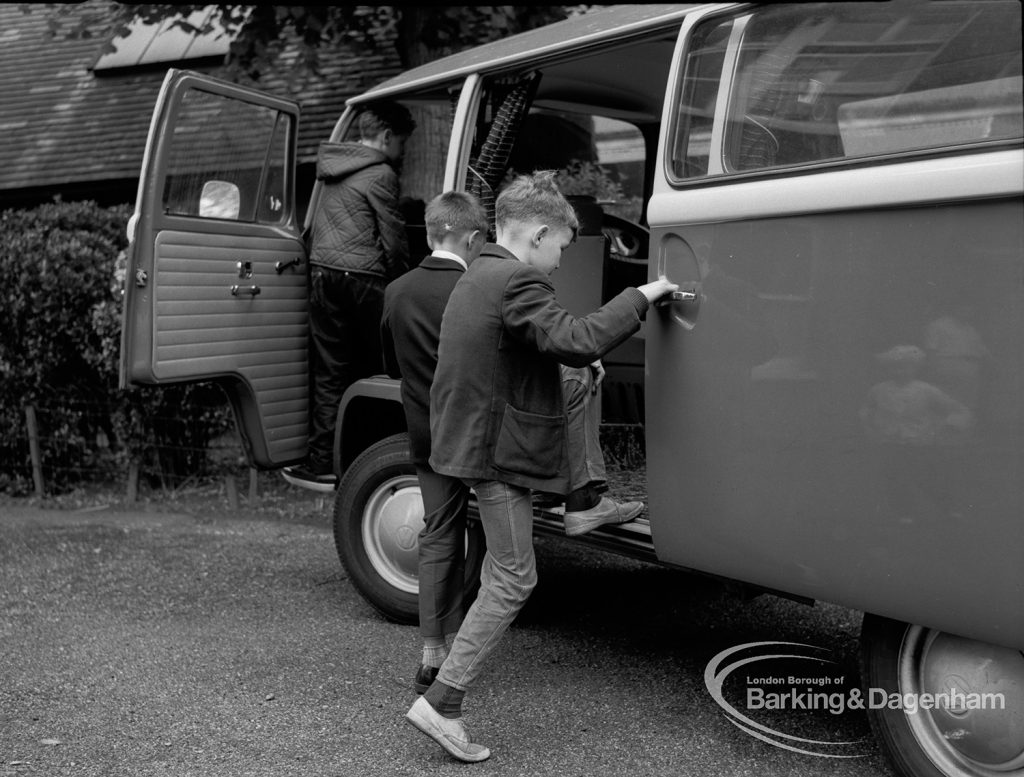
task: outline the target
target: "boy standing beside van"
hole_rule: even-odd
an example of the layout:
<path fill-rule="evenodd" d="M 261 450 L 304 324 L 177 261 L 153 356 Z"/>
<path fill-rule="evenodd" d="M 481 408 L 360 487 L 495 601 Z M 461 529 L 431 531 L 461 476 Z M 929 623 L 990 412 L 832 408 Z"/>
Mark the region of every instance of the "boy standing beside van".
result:
<path fill-rule="evenodd" d="M 410 443 L 410 455 L 417 474 L 424 507 L 424 527 L 418 539 L 419 627 L 423 642 L 423 656 L 414 683 L 420 694 L 432 682 L 464 617 L 465 535 L 469 488 L 459 479 L 435 473 L 428 463 L 430 453 L 429 394 L 435 370 L 442 315 L 452 289 L 479 254 L 486 239 L 488 224 L 486 209 L 470 194 L 451 191 L 437 196 L 426 206 L 425 221 L 428 244 L 433 252 L 416 267 L 387 286 L 380 331 L 385 371 L 392 377 L 401 379 L 401 397 Z"/>
<path fill-rule="evenodd" d="M 378 334 L 386 284 L 408 270 L 409 253 L 405 225 L 399 206 L 399 172 L 407 140 L 416 126 L 407 108 L 396 103 L 379 103 L 364 111 L 358 119 L 359 142 L 321 143 L 316 177 L 323 182 L 321 206 L 317 209 L 310 230 L 310 320 L 312 391 L 311 431 L 307 464 L 284 469 L 284 478 L 294 484 L 322 491 L 333 491 L 337 481 L 333 464 L 334 431 L 338 406 L 346 389 L 357 380 L 382 371 Z"/>
<path fill-rule="evenodd" d="M 519 177 L 496 198 L 497 245 L 487 246 L 454 288 L 442 320 L 437 368 L 430 394 L 431 468 L 442 474 L 461 479 L 475 490 L 487 544 L 480 589 L 434 682 L 406 713 L 408 721 L 459 760 L 476 763 L 490 757 L 489 749 L 470 740 L 461 716 L 462 699 L 500 639 L 527 600 L 537 581 L 532 534 L 533 515 L 532 490 L 565 494 L 570 488 L 570 458 L 560 364 L 584 369 L 636 332 L 651 302 L 679 288 L 664 279 L 625 290 L 594 313 L 577 319 L 558 304 L 548 275 L 557 268 L 562 251 L 572 242 L 578 224 L 575 211 L 555 185 L 553 172 Z"/>
<path fill-rule="evenodd" d="M 433 682 L 464 617 L 464 543 L 469 487 L 462 479 L 439 474 L 428 465 L 431 447 L 429 404 L 444 310 L 455 283 L 481 253 L 488 228 L 487 212 L 471 194 L 451 191 L 437 196 L 426 207 L 425 222 L 431 253 L 421 264 L 386 287 L 381 336 L 385 370 L 392 377 L 402 379 L 402 402 L 410 439 L 410 456 L 416 469 L 424 505 L 424 526 L 418 542 L 419 624 L 424 644 L 422 661 L 413 684 L 420 694 Z M 566 499 L 566 533 L 577 536 L 607 524 L 620 524 L 636 518 L 643 510 L 642 501 L 620 503 L 597 494 L 607 479 L 599 439 L 599 386 L 592 378 L 590 368 L 561 368 L 566 414 L 572 490 Z M 469 320 L 460 325 L 473 326 Z"/>

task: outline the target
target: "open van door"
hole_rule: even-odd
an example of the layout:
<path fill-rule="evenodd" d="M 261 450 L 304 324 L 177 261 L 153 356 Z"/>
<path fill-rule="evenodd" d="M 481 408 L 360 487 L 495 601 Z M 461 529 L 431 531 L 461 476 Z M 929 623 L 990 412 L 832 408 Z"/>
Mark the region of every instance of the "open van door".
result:
<path fill-rule="evenodd" d="M 141 173 L 136 208 L 128 227 L 130 241 L 122 330 L 120 383 L 122 387 L 205 381 L 221 383 L 230 399 L 251 465 L 273 469 L 304 458 L 308 431 L 308 332 L 307 257 L 296 215 L 294 181 L 298 111 L 297 104 L 190 71 L 169 70 L 155 107 Z"/>

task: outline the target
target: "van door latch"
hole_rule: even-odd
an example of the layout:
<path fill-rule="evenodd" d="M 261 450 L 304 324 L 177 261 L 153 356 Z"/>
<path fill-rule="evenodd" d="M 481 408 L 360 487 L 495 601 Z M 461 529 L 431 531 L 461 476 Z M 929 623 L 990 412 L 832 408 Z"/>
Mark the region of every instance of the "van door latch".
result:
<path fill-rule="evenodd" d="M 698 300 L 698 296 L 695 291 L 683 290 L 679 290 L 666 295 L 657 300 L 655 306 L 662 307 L 675 303 L 682 302 L 693 302 Z"/>
<path fill-rule="evenodd" d="M 280 274 L 290 267 L 301 265 L 301 257 L 296 257 L 286 261 L 277 261 L 275 264 L 275 269 L 279 275 Z"/>
<path fill-rule="evenodd" d="M 229 288 L 233 296 L 248 295 L 255 297 L 261 293 L 261 288 L 255 285 L 243 288 L 238 285 L 234 285 Z"/>

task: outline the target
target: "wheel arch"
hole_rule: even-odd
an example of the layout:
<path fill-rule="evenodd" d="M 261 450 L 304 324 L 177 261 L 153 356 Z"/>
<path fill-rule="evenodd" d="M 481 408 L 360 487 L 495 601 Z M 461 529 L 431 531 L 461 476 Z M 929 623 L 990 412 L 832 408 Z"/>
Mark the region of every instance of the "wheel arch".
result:
<path fill-rule="evenodd" d="M 335 433 L 335 461 L 339 463 L 341 475 L 361 453 L 374 443 L 392 435 L 407 432 L 407 427 L 402 405 L 399 380 L 381 376 L 375 376 L 357 381 L 346 390 L 339 405 Z"/>

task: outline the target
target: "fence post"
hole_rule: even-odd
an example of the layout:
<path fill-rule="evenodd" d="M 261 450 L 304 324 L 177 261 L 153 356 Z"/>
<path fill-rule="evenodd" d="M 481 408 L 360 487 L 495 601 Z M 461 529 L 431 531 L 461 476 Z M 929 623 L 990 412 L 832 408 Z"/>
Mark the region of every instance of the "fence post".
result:
<path fill-rule="evenodd" d="M 44 488 L 37 422 L 34 407 L 29 405 L 25 409 L 30 455 L 35 492 L 38 497 L 44 496 Z"/>
<path fill-rule="evenodd" d="M 226 493 L 229 505 L 232 510 L 239 510 L 239 505 L 237 485 L 235 479 L 232 475 L 229 474 L 225 476 L 225 483 Z"/>
<path fill-rule="evenodd" d="M 138 494 L 139 468 L 139 461 L 132 459 L 129 464 L 127 491 L 126 499 L 129 504 L 135 504 Z"/>

